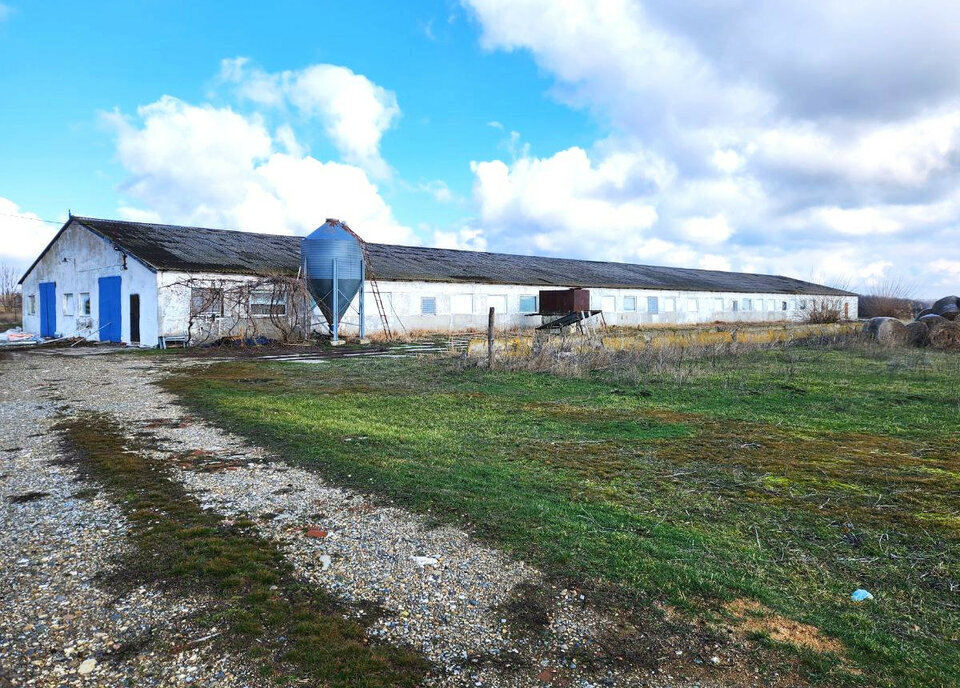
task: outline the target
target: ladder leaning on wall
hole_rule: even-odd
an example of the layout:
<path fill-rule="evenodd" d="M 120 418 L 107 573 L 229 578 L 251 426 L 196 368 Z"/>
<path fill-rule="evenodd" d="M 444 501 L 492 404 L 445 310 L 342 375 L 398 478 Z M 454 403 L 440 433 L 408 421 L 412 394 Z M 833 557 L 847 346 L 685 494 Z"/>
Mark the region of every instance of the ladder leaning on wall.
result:
<path fill-rule="evenodd" d="M 365 268 L 365 278 L 370 284 L 379 315 L 381 320 L 383 331 L 388 340 L 393 339 L 393 335 L 389 325 L 388 315 L 385 309 L 379 288 L 370 258 L 368 247 L 366 242 L 349 227 L 346 223 L 341 221 L 341 226 L 358 240 L 361 250 Z"/>

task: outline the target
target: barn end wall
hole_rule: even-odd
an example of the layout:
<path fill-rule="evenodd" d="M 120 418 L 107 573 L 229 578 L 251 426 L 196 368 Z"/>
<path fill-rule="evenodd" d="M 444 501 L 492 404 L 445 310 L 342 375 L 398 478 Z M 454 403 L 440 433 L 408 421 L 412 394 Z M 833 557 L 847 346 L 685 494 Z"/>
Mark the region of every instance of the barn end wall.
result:
<path fill-rule="evenodd" d="M 121 310 L 121 341 L 130 343 L 130 295 L 135 294 L 140 296 L 140 345 L 153 347 L 157 341 L 157 301 L 155 273 L 137 260 L 116 250 L 111 242 L 77 224 L 69 224 L 23 280 L 23 331 L 40 333 L 40 306 L 39 283 L 55 282 L 56 334 L 65 337 L 83 337 L 95 341 L 100 340 L 99 326 L 100 304 L 98 281 L 100 277 L 118 276 L 121 280 L 120 306 Z M 81 313 L 80 294 L 90 294 L 90 315 Z M 72 294 L 72 308 L 63 300 L 66 294 Z M 33 308 L 31 313 L 31 295 Z"/>

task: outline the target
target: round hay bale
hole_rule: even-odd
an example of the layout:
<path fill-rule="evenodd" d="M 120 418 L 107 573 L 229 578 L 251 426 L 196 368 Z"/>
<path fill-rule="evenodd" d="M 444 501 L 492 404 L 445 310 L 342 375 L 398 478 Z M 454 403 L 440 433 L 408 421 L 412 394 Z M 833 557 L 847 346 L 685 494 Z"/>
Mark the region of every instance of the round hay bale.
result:
<path fill-rule="evenodd" d="M 926 324 L 922 322 L 911 322 L 906 324 L 907 338 L 907 343 L 916 346 L 926 346 L 929 341 L 929 334 L 930 330 Z"/>
<path fill-rule="evenodd" d="M 942 350 L 956 350 L 960 351 L 960 323 L 950 321 L 946 321 L 935 325 L 929 332 L 929 337 L 930 345 L 934 348 Z"/>
<path fill-rule="evenodd" d="M 960 307 L 957 296 L 947 296 L 937 300 L 932 307 L 932 312 L 950 320 L 954 320 L 960 313 Z"/>
<path fill-rule="evenodd" d="M 865 327 L 865 332 L 877 341 L 883 344 L 892 345 L 901 345 L 906 343 L 908 338 L 906 326 L 898 319 L 887 317 L 876 317 L 869 320 Z"/>
<path fill-rule="evenodd" d="M 933 314 L 933 310 L 930 308 L 924 308 L 917 313 L 916 319 L 918 320 L 922 317 L 926 315 Z"/>
<path fill-rule="evenodd" d="M 943 322 L 947 322 L 947 319 L 935 314 L 930 314 L 922 315 L 916 321 L 922 323 L 929 328 L 931 328 L 937 324 Z"/>

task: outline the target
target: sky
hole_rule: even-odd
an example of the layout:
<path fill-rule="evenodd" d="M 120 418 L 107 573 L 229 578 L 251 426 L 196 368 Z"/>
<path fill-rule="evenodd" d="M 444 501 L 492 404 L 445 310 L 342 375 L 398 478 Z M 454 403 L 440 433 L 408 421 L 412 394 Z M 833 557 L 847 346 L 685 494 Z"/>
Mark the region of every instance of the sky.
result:
<path fill-rule="evenodd" d="M 27 268 L 68 214 L 305 235 L 333 216 L 372 241 L 780 274 L 868 291 L 900 284 L 918 298 L 960 293 L 960 6 L 955 0 L 766 0 L 420 0 L 416 2 L 83 2 L 0 0 L 0 262 Z"/>

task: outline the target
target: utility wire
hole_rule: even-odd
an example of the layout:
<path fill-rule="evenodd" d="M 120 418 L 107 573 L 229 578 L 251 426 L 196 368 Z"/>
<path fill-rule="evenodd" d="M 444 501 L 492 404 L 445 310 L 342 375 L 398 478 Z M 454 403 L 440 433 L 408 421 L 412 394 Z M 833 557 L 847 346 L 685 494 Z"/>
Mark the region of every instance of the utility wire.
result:
<path fill-rule="evenodd" d="M 6 213 L 0 213 L 0 216 L 9 217 L 14 217 L 22 219 L 53 224 L 60 225 L 64 224 L 64 222 L 59 220 L 48 220 L 35 217 L 31 217 L 27 215 Z"/>

